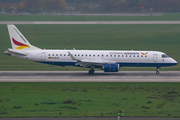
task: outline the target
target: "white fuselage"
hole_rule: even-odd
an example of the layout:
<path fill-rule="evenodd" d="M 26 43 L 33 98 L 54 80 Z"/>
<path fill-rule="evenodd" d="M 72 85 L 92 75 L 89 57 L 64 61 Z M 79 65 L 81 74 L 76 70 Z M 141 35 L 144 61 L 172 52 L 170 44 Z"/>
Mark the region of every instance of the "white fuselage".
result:
<path fill-rule="evenodd" d="M 20 58 L 31 60 L 37 62 L 62 66 L 71 65 L 76 66 L 77 61 L 72 59 L 68 53 L 69 52 L 76 58 L 80 60 L 96 61 L 102 62 L 102 63 L 106 64 L 111 63 L 115 63 L 119 64 L 120 67 L 126 66 L 153 67 L 157 67 L 172 66 L 177 64 L 177 62 L 173 59 L 172 58 L 165 55 L 166 54 L 161 52 L 155 51 L 118 51 L 90 50 L 33 50 L 29 51 L 21 51 L 28 54 L 27 55 L 27 56 L 13 54 L 12 56 L 14 56 Z M 98 68 L 102 66 L 94 66 Z"/>

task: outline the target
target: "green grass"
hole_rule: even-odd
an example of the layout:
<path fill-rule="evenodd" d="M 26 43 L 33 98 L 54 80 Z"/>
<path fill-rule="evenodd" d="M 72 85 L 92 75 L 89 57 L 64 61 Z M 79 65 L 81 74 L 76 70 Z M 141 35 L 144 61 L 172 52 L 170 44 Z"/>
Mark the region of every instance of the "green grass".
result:
<path fill-rule="evenodd" d="M 0 117 L 44 117 L 81 116 L 117 116 L 117 113 L 122 110 L 125 110 L 124 116 L 146 116 L 153 117 L 151 116 L 164 117 L 180 117 L 179 111 L 180 105 L 180 88 L 179 90 L 180 83 L 0 83 Z"/>
<path fill-rule="evenodd" d="M 0 16 L 0 21 L 155 21 L 153 20 L 161 21 L 159 20 L 166 21 L 172 20 L 173 21 L 180 20 L 180 13 L 164 13 L 164 15 L 160 16 L 87 16 L 64 16 L 58 17 L 49 15 L 43 16 L 32 15 L 28 16 Z"/>
<path fill-rule="evenodd" d="M 52 49 L 71 49 L 74 47 L 79 50 L 83 49 L 86 50 L 132 50 L 130 49 L 137 50 L 145 50 L 160 51 L 164 52 L 174 59 L 178 62 L 180 62 L 180 57 L 179 53 L 180 49 L 180 32 L 179 34 L 180 29 L 180 25 L 17 25 L 18 29 L 21 31 L 31 44 L 41 48 Z M 7 48 L 11 48 L 9 37 L 6 25 L 0 25 L 0 54 L 1 58 L 0 63 L 0 71 L 6 70 L 4 71 L 13 70 L 84 70 L 76 67 L 65 67 L 65 68 L 57 66 L 46 65 L 12 57 L 2 54 Z M 141 68 L 125 67 L 121 70 L 153 70 L 156 68 Z M 173 70 L 177 71 L 180 70 L 180 66 L 178 65 L 176 66 L 163 68 L 162 70 Z M 69 45 L 66 44 L 67 40 L 71 40 Z"/>

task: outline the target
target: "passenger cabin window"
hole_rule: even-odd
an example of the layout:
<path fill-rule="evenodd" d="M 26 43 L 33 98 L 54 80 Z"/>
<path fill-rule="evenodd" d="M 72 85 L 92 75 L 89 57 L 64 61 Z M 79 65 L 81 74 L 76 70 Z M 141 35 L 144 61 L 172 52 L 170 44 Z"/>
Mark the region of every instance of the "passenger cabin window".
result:
<path fill-rule="evenodd" d="M 165 54 L 162 54 L 162 58 L 169 58 L 169 56 Z"/>

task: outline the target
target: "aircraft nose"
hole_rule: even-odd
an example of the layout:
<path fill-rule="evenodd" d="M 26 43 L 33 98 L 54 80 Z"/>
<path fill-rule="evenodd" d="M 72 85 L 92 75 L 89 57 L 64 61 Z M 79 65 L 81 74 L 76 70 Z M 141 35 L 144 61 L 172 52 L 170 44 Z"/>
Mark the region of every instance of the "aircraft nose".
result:
<path fill-rule="evenodd" d="M 177 61 L 173 59 L 172 62 L 173 65 L 177 65 L 179 63 Z"/>

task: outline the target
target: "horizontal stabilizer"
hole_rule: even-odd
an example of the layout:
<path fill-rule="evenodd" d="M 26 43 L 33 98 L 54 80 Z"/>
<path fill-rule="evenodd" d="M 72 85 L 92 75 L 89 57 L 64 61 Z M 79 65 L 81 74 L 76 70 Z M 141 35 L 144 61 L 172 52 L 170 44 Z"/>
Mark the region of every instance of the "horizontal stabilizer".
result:
<path fill-rule="evenodd" d="M 22 56 L 27 56 L 27 53 L 18 51 L 15 51 L 11 49 L 8 49 L 8 50 L 4 52 L 6 54 L 11 56 L 13 53 L 15 54 L 24 55 Z"/>

